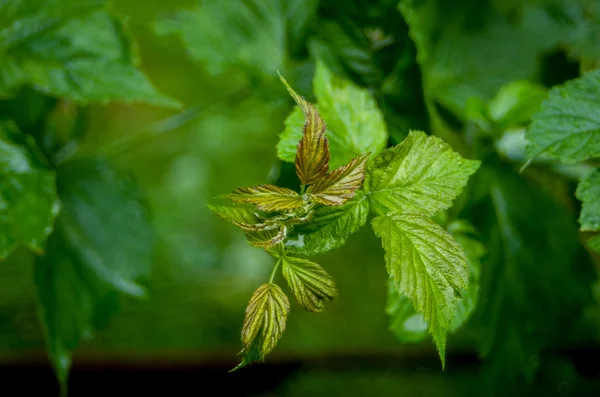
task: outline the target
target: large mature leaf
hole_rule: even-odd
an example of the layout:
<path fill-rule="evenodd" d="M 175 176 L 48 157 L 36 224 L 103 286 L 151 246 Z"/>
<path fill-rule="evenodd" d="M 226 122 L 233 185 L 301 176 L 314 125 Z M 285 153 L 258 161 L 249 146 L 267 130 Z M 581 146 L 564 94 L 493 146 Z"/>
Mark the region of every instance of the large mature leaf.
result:
<path fill-rule="evenodd" d="M 400 144 L 386 150 L 369 165 L 365 185 L 373 208 L 381 215 L 391 211 L 418 212 L 431 215 L 450 207 L 453 201 L 461 192 L 471 175 L 478 169 L 480 161 L 464 159 L 439 138 L 428 136 L 424 133 L 419 131 L 411 131 L 408 137 Z"/>
<path fill-rule="evenodd" d="M 462 290 L 467 287 L 469 277 L 468 272 L 467 261 L 462 249 L 450 234 L 426 216 L 412 213 L 392 212 L 378 217 L 371 222 L 376 235 L 382 239 L 387 269 L 397 288 L 412 300 L 417 311 L 423 314 L 438 348 L 443 366 L 445 361 L 445 345 L 447 332 L 454 316 L 454 311 Z"/>
<path fill-rule="evenodd" d="M 253 294 L 247 306 L 242 333 L 242 340 L 243 348 L 241 352 L 243 356 L 242 362 L 235 368 L 232 371 L 236 370 L 253 362 L 259 362 L 264 360 L 265 356 L 273 350 L 285 330 L 287 317 L 290 308 L 288 299 L 279 286 L 275 284 L 263 284 Z"/>
<path fill-rule="evenodd" d="M 338 248 L 344 245 L 348 238 L 366 223 L 369 212 L 369 203 L 362 191 L 358 191 L 354 198 L 342 206 L 332 207 L 328 206 L 315 209 L 312 220 L 308 223 L 295 226 L 295 239 L 289 238 L 286 244 L 289 250 L 296 253 L 311 256 L 327 252 Z"/>
<path fill-rule="evenodd" d="M 374 99 L 367 90 L 359 88 L 349 81 L 344 80 L 332 74 L 322 61 L 317 61 L 313 87 L 319 110 L 328 124 L 331 155 L 331 167 L 336 168 L 347 163 L 352 159 L 365 153 L 370 153 L 375 157 L 386 147 L 388 135 L 382 112 L 378 107 Z"/>
<path fill-rule="evenodd" d="M 456 221 L 448 225 L 448 230 L 454 237 L 464 251 L 466 256 L 470 275 L 468 288 L 462 291 L 461 298 L 456 305 L 453 319 L 449 327 L 449 331 L 453 332 L 460 328 L 470 317 L 476 308 L 479 290 L 479 278 L 481 271 L 481 260 L 485 253 L 485 247 L 478 241 L 467 235 L 473 232 L 472 226 L 464 221 Z M 390 329 L 401 342 L 419 342 L 427 338 L 428 324 L 424 319 L 423 314 L 416 311 L 410 298 L 398 291 L 393 280 L 389 279 L 388 296 L 386 311 L 390 318 Z"/>
<path fill-rule="evenodd" d="M 106 11 L 105 1 L 91 0 L 78 1 L 70 0 L 18 0 L 0 3 L 0 85 L 0 97 L 12 96 L 22 85 L 31 85 L 38 90 L 50 95 L 69 99 L 79 103 L 116 101 L 140 102 L 173 107 L 179 106 L 177 101 L 158 93 L 143 73 L 136 66 L 138 62 L 131 40 L 124 32 L 120 22 Z"/>
<path fill-rule="evenodd" d="M 585 260 L 575 258 L 575 250 L 578 245 L 575 217 L 566 207 L 560 205 L 516 175 L 511 175 L 509 171 L 502 171 L 486 168 L 479 177 L 489 187 L 491 206 L 487 222 L 481 211 L 476 219 L 482 232 L 490 235 L 489 258 L 482 267 L 481 290 L 476 316 L 478 320 L 480 353 L 489 359 L 490 373 L 499 378 L 512 378 L 517 375 L 531 376 L 536 367 L 531 358 L 550 345 L 564 340 L 564 335 L 569 333 L 570 324 L 574 323 L 587 303 L 590 281 L 581 277 L 587 272 Z"/>
<path fill-rule="evenodd" d="M 322 267 L 315 263 L 308 260 L 294 257 L 285 256 L 281 258 L 283 275 L 295 296 L 300 306 L 309 311 L 314 312 L 318 312 L 322 311 L 325 302 L 332 301 L 337 295 L 334 280 Z"/>
<path fill-rule="evenodd" d="M 297 146 L 297 151 L 295 157 L 295 162 L 296 172 L 302 184 L 309 185 L 321 179 L 328 172 L 330 155 L 329 150 L 329 144 L 326 135 L 327 130 L 325 121 L 321 117 L 317 109 L 294 91 L 289 85 L 284 78 L 280 76 L 281 80 L 289 92 L 303 112 L 306 120 L 302 130 L 302 136 Z"/>
<path fill-rule="evenodd" d="M 588 73 L 578 79 L 568 82 L 563 86 L 553 88 L 550 92 L 549 97 L 542 105 L 541 109 L 533 116 L 532 123 L 525 136 L 530 141 L 527 150 L 528 156 L 532 158 L 542 155 L 547 158 L 556 159 L 566 163 L 572 163 L 582 161 L 594 157 L 600 157 L 600 69 Z"/>
<path fill-rule="evenodd" d="M 180 36 L 190 57 L 201 64 L 212 74 L 219 74 L 235 67 L 241 67 L 259 77 L 273 76 L 277 70 L 284 70 L 288 43 L 295 44 L 305 33 L 307 25 L 316 11 L 317 2 L 313 0 L 302 0 L 291 2 L 280 0 L 252 0 L 241 2 L 234 0 L 205 0 L 198 6 L 175 14 L 159 21 L 156 25 L 157 32 L 162 35 L 172 34 Z"/>
<path fill-rule="evenodd" d="M 307 193 L 311 198 L 321 204 L 328 205 L 338 206 L 343 204 L 353 197 L 358 189 L 362 186 L 365 176 L 365 167 L 370 154 L 367 153 L 352 160 L 347 164 L 329 173 L 316 183 L 310 186 Z"/>
<path fill-rule="evenodd" d="M 283 188 L 273 185 L 259 185 L 259 186 L 248 188 L 237 188 L 231 193 L 222 195 L 222 197 L 230 200 L 235 203 L 247 203 L 256 205 L 260 209 L 266 211 L 280 211 L 298 208 L 302 206 L 304 202 L 302 197 L 296 192 L 287 188 Z"/>
<path fill-rule="evenodd" d="M 467 102 L 470 98 L 475 97 L 485 100 L 491 98 L 502 85 L 512 81 L 532 78 L 536 71 L 538 54 L 543 48 L 528 30 L 524 20 L 518 17 L 511 21 L 507 13 L 497 9 L 501 3 L 461 1 L 451 4 L 444 0 L 427 0 L 421 1 L 401 0 L 399 7 L 409 27 L 410 34 L 417 48 L 417 58 L 423 73 L 423 82 L 426 100 L 433 117 L 435 105 L 438 104 L 451 111 L 461 119 L 464 118 Z M 482 19 L 487 23 L 479 23 Z"/>
<path fill-rule="evenodd" d="M 582 201 L 582 208 L 579 220 L 581 226 L 581 230 L 586 231 L 596 231 L 600 230 L 600 169 L 596 169 L 581 180 L 577 188 L 576 195 L 578 199 Z"/>
<path fill-rule="evenodd" d="M 58 205 L 54 172 L 50 170 L 32 139 L 16 130 L 13 125 L 1 124 L 0 129 L 0 259 L 6 258 L 18 245 L 24 245 L 36 252 L 41 253 L 46 239 L 52 230 L 54 218 L 58 213 Z"/>
<path fill-rule="evenodd" d="M 106 320 L 114 308 L 117 292 L 136 297 L 145 296 L 145 289 L 136 283 L 139 278 L 148 276 L 152 266 L 153 235 L 145 208 L 140 204 L 135 186 L 101 159 L 87 160 L 74 160 L 64 164 L 58 170 L 58 187 L 62 208 L 55 231 L 48 241 L 46 255 L 37 260 L 35 271 L 35 281 L 39 291 L 42 320 L 46 332 L 51 359 L 61 382 L 66 382 L 71 361 L 71 351 L 91 336 L 95 327 Z"/>

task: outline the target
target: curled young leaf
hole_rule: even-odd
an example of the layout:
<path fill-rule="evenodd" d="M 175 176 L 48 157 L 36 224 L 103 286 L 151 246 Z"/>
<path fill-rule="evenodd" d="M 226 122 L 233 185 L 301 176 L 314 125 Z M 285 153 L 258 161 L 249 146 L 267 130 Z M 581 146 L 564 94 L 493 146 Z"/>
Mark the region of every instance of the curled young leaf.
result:
<path fill-rule="evenodd" d="M 288 298 L 277 284 L 263 284 L 253 294 L 247 306 L 241 337 L 243 348 L 240 353 L 243 357 L 242 362 L 231 371 L 234 371 L 251 363 L 263 361 L 266 355 L 271 352 L 282 335 L 286 326 L 286 321 L 290 308 Z"/>
<path fill-rule="evenodd" d="M 260 225 L 262 225 L 261 220 L 257 214 L 249 208 L 220 206 L 214 206 L 207 203 L 207 207 L 221 218 L 228 221 L 245 230 L 261 230 Z"/>
<path fill-rule="evenodd" d="M 283 188 L 273 185 L 264 185 L 248 188 L 237 188 L 232 193 L 220 196 L 235 203 L 241 203 L 254 204 L 261 210 L 269 212 L 289 210 L 298 208 L 302 206 L 304 202 L 303 198 L 296 192 L 287 188 Z"/>
<path fill-rule="evenodd" d="M 283 224 L 277 229 L 261 230 L 247 231 L 246 236 L 249 242 L 254 246 L 267 249 L 275 245 L 284 241 L 287 235 L 287 226 Z"/>
<path fill-rule="evenodd" d="M 329 144 L 326 135 L 326 124 L 315 107 L 300 96 L 291 88 L 284 78 L 280 76 L 281 80 L 288 90 L 290 94 L 294 99 L 302 110 L 306 119 L 304 124 L 302 137 L 298 145 L 295 160 L 295 166 L 297 174 L 302 184 L 307 185 L 313 184 L 323 177 L 328 171 L 330 155 L 329 150 Z"/>
<path fill-rule="evenodd" d="M 320 312 L 323 308 L 325 302 L 332 301 L 337 295 L 334 280 L 322 267 L 315 263 L 304 259 L 285 256 L 281 258 L 282 262 L 282 272 L 297 300 L 300 306 L 308 311 L 315 312 Z"/>
<path fill-rule="evenodd" d="M 365 169 L 366 163 L 369 157 L 369 152 L 353 159 L 347 164 L 335 170 L 330 172 L 323 178 L 313 185 L 308 188 L 307 193 L 312 199 L 321 204 L 327 205 L 338 206 L 343 204 L 354 196 L 356 191 L 362 186 L 365 176 Z"/>

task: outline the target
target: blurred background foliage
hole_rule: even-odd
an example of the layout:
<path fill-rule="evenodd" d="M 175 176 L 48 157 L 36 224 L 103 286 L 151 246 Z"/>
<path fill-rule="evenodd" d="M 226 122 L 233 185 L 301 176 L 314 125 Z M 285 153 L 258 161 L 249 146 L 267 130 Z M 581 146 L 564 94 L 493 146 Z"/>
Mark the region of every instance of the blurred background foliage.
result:
<path fill-rule="evenodd" d="M 600 64 L 600 2 L 593 0 L 460 0 L 376 0 L 241 0 L 144 0 L 114 0 L 112 9 L 134 38 L 143 69 L 160 92 L 182 102 L 183 110 L 115 102 L 82 106 L 68 100 L 56 100 L 30 88 L 22 88 L 14 98 L 0 101 L 0 114 L 16 121 L 21 130 L 34 136 L 44 153 L 54 153 L 102 158 L 128 172 L 143 195 L 155 234 L 145 241 L 144 226 L 134 227 L 136 220 L 110 219 L 110 209 L 128 206 L 115 195 L 99 204 L 107 210 L 105 221 L 97 225 L 98 242 L 114 226 L 131 246 L 152 244 L 152 274 L 144 283 L 151 293 L 148 300 L 121 299 L 118 312 L 75 353 L 75 363 L 106 359 L 202 363 L 207 366 L 235 366 L 244 309 L 252 291 L 268 277 L 273 260 L 261 250 L 250 246 L 241 233 L 209 212 L 205 204 L 221 193 L 262 183 L 293 184 L 293 167 L 278 160 L 275 147 L 293 103 L 276 75 L 279 70 L 306 99 L 315 100 L 311 90 L 316 59 L 321 59 L 335 73 L 370 91 L 382 109 L 392 144 L 401 142 L 410 129 L 420 129 L 441 136 L 466 157 L 482 159 L 484 164 L 448 216 L 471 221 L 488 253 L 483 257 L 478 308 L 467 325 L 449 337 L 447 371 L 441 371 L 432 342 L 400 343 L 390 330 L 385 310 L 388 285 L 380 242 L 364 227 L 345 246 L 318 259 L 337 281 L 340 297 L 319 316 L 294 308 L 285 333 L 268 363 L 300 363 L 270 385 L 268 395 L 380 395 L 589 395 L 598 391 L 598 365 L 590 372 L 580 358 L 582 349 L 598 353 L 600 334 L 598 259 L 585 250 L 575 222 L 580 207 L 572 192 L 586 165 L 563 167 L 539 163 L 518 174 L 524 158 L 522 131 L 550 88 Z M 34 255 L 20 248 L 0 266 L 0 361 L 34 361 L 45 347 L 36 316 L 36 291 L 32 282 Z M 91 196 L 112 186 L 110 174 L 107 180 L 89 188 Z M 269 365 L 250 370 L 254 377 L 269 377 Z M 134 248 L 119 257 L 138 256 Z M 46 265 L 55 265 L 60 252 Z M 48 242 L 60 251 L 60 242 Z"/>

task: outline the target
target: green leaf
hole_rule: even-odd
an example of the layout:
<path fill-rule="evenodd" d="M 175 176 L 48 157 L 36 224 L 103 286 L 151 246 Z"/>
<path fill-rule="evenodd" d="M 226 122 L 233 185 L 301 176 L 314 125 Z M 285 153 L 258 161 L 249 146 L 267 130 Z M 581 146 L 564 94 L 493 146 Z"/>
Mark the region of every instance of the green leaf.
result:
<path fill-rule="evenodd" d="M 488 112 L 491 119 L 498 125 L 505 128 L 513 126 L 519 126 L 528 124 L 533 114 L 538 111 L 542 103 L 548 96 L 547 90 L 541 85 L 527 81 L 514 81 L 502 86 L 494 98 L 491 99 L 488 104 Z"/>
<path fill-rule="evenodd" d="M 59 209 L 56 190 L 55 175 L 49 168 L 32 138 L 20 133 L 13 124 L 0 124 L 0 259 L 6 258 L 17 246 L 24 245 L 37 253 L 42 253 L 45 242 L 53 227 L 54 219 L 58 213 Z"/>
<path fill-rule="evenodd" d="M 292 163 L 295 161 L 297 150 L 297 146 L 301 139 L 303 134 L 304 118 L 304 114 L 302 110 L 299 106 L 295 106 L 293 110 L 284 122 L 285 128 L 283 132 L 279 136 L 279 141 L 277 145 L 277 155 L 281 160 Z"/>
<path fill-rule="evenodd" d="M 600 230 L 600 169 L 596 169 L 581 180 L 577 188 L 576 193 L 577 198 L 582 201 L 582 208 L 579 220 L 581 226 L 581 230 L 586 231 L 596 231 Z"/>
<path fill-rule="evenodd" d="M 587 263 L 575 255 L 578 244 L 576 222 L 572 213 L 567 207 L 556 202 L 544 193 L 508 169 L 492 169 L 486 166 L 478 177 L 488 186 L 490 195 L 489 212 L 479 210 L 476 219 L 481 225 L 477 228 L 489 237 L 489 256 L 482 268 L 480 284 L 481 291 L 477 311 L 478 346 L 480 354 L 487 359 L 490 372 L 495 378 L 504 379 L 522 376 L 532 379 L 537 363 L 530 359 L 549 347 L 564 340 L 565 333 L 569 333 L 570 324 L 576 323 L 587 305 L 591 280 L 585 275 Z"/>
<path fill-rule="evenodd" d="M 146 210 L 140 203 L 137 191 L 130 181 L 101 159 L 80 159 L 64 163 L 57 171 L 58 188 L 62 207 L 55 231 L 48 240 L 46 255 L 36 260 L 35 281 L 39 292 L 42 322 L 46 333 L 49 353 L 61 384 L 66 384 L 72 351 L 83 341 L 89 339 L 98 325 L 105 322 L 114 309 L 118 293 L 136 297 L 145 297 L 146 291 L 136 281 L 143 277 L 148 277 L 152 267 L 153 235 Z"/>
<path fill-rule="evenodd" d="M 335 170 L 330 172 L 314 184 L 310 186 L 306 192 L 311 199 L 321 204 L 331 206 L 338 206 L 343 204 L 353 197 L 358 189 L 362 186 L 365 176 L 365 167 L 370 154 L 367 153 L 352 160 L 347 164 Z"/>
<path fill-rule="evenodd" d="M 501 9 L 502 2 L 487 3 L 483 6 L 470 4 L 456 7 L 448 7 L 447 2 L 440 0 L 401 0 L 399 6 L 401 12 L 409 27 L 409 33 L 417 48 L 417 58 L 422 70 L 425 99 L 432 117 L 437 116 L 435 109 L 440 105 L 464 121 L 468 101 L 474 97 L 487 101 L 497 93 L 501 86 L 512 81 L 533 78 L 537 70 L 538 56 L 545 48 L 526 26 L 526 20 L 518 17 L 510 18 L 511 14 Z M 520 15 L 522 10 L 516 10 L 513 15 Z M 441 133 L 436 128 L 434 133 Z"/>
<path fill-rule="evenodd" d="M 254 226 L 261 223 L 261 219 L 256 212 L 249 208 L 241 207 L 214 206 L 207 203 L 207 207 L 213 212 L 223 219 L 228 221 L 237 226 L 245 230 L 258 230 Z"/>
<path fill-rule="evenodd" d="M 259 185 L 259 186 L 248 188 L 237 188 L 232 193 L 223 195 L 221 197 L 230 200 L 235 203 L 247 203 L 256 205 L 260 209 L 268 212 L 295 209 L 301 207 L 304 203 L 303 198 L 296 192 L 287 188 L 283 188 L 273 185 Z"/>
<path fill-rule="evenodd" d="M 448 231 L 452 234 L 463 250 L 466 256 L 470 275 L 468 288 L 462 291 L 462 297 L 456 305 L 453 319 L 449 327 L 449 332 L 454 332 L 462 326 L 470 317 L 477 305 L 479 286 L 479 278 L 481 271 L 481 259 L 485 253 L 485 247 L 480 243 L 467 235 L 474 232 L 473 227 L 465 221 L 454 221 L 448 227 Z M 399 292 L 391 278 L 388 284 L 388 298 L 386 308 L 386 312 L 390 318 L 390 329 L 401 342 L 420 342 L 426 338 L 429 324 L 423 319 L 423 314 L 416 311 L 412 302 L 407 296 Z"/>
<path fill-rule="evenodd" d="M 388 288 L 387 301 L 385 310 L 390 319 L 389 329 L 401 342 L 408 343 L 414 343 L 424 341 L 428 334 L 428 325 L 424 318 L 422 313 L 417 313 L 411 299 L 399 291 L 393 279 L 388 279 Z"/>
<path fill-rule="evenodd" d="M 546 158 L 559 160 L 565 163 L 573 163 L 600 156 L 600 69 L 587 73 L 579 79 L 568 82 L 563 86 L 555 87 L 550 91 L 548 100 L 544 101 L 540 110 L 533 116 L 532 123 L 526 133 L 529 144 L 527 148 L 527 153 L 530 159 L 542 155 Z"/>
<path fill-rule="evenodd" d="M 302 35 L 306 26 L 306 16 L 295 18 L 298 13 L 293 11 L 303 5 L 307 8 L 301 11 L 310 13 L 309 8 L 316 8 L 316 3 L 311 0 L 298 1 L 293 4 L 279 0 L 251 0 L 242 3 L 230 0 L 205 0 L 197 7 L 177 12 L 173 15 L 157 22 L 155 28 L 159 35 L 175 35 L 180 37 L 190 57 L 202 65 L 212 74 L 220 74 L 234 67 L 238 67 L 259 77 L 272 76 L 278 70 L 283 70 L 286 56 L 286 41 L 296 39 L 295 34 Z"/>
<path fill-rule="evenodd" d="M 308 223 L 295 226 L 294 229 L 295 238 L 290 237 L 286 243 L 286 247 L 291 251 L 295 253 L 311 256 L 324 253 L 338 248 L 344 245 L 349 237 L 356 232 L 366 223 L 369 212 L 369 203 L 362 191 L 358 191 L 355 197 L 342 206 L 334 207 L 326 206 L 315 208 L 312 220 Z"/>
<path fill-rule="evenodd" d="M 302 131 L 302 136 L 297 146 L 297 150 L 295 158 L 295 164 L 296 172 L 301 183 L 305 185 L 309 185 L 318 181 L 328 172 L 330 156 L 328 140 L 326 136 L 326 124 L 315 107 L 300 96 L 294 91 L 284 78 L 280 74 L 280 78 L 290 94 L 304 113 L 305 121 Z"/>
<path fill-rule="evenodd" d="M 49 0 L 20 1 L 0 3 L 0 13 L 3 17 L 0 23 L 0 68 L 4 71 L 0 77 L 0 97 L 11 97 L 24 85 L 29 85 L 46 94 L 71 100 L 78 103 L 118 101 L 129 102 L 140 102 L 171 107 L 180 107 L 178 102 L 157 92 L 144 73 L 137 68 L 138 61 L 131 38 L 124 32 L 120 20 L 108 14 L 104 1 L 89 0 L 81 2 Z"/>
<path fill-rule="evenodd" d="M 372 96 L 364 89 L 359 88 L 350 82 L 333 75 L 327 68 L 323 62 L 317 61 L 316 72 L 313 82 L 313 87 L 317 100 L 316 108 L 327 124 L 329 145 L 331 156 L 329 165 L 333 168 L 337 168 L 347 163 L 351 160 L 368 152 L 375 156 L 386 147 L 388 135 L 382 113 Z M 301 111 L 296 107 L 285 121 L 285 128 L 281 135 L 277 147 L 278 158 L 289 163 L 294 161 L 298 144 L 302 136 L 302 124 Z"/>
<path fill-rule="evenodd" d="M 453 201 L 461 192 L 471 175 L 478 169 L 480 161 L 464 159 L 439 138 L 430 136 L 420 131 L 411 131 L 405 141 L 394 147 L 387 149 L 369 165 L 365 184 L 372 206 L 377 213 L 384 214 L 390 211 L 419 212 L 428 215 L 432 215 L 451 206 Z"/>
<path fill-rule="evenodd" d="M 315 76 L 313 82 L 314 93 L 317 99 L 318 108 L 327 123 L 329 131 L 328 135 L 331 154 L 330 167 L 336 168 L 365 153 L 370 153 L 374 156 L 378 155 L 386 146 L 388 137 L 387 129 L 383 116 L 374 99 L 367 90 L 359 88 L 350 82 L 333 75 L 322 61 L 317 61 Z"/>
<path fill-rule="evenodd" d="M 597 235 L 587 240 L 587 243 L 591 249 L 595 251 L 600 253 L 600 235 Z"/>
<path fill-rule="evenodd" d="M 322 311 L 325 302 L 331 302 L 337 295 L 334 280 L 322 267 L 315 263 L 304 259 L 286 256 L 281 258 L 282 264 L 282 273 L 297 300 L 299 305 L 308 311 L 314 312 L 318 312 Z"/>
<path fill-rule="evenodd" d="M 247 306 L 244 323 L 242 330 L 242 340 L 243 348 L 241 352 L 243 356 L 242 362 L 231 371 L 234 371 L 251 363 L 264 361 L 265 356 L 273 350 L 285 330 L 287 317 L 290 308 L 288 299 L 279 286 L 275 284 L 264 284 L 257 289 L 252 296 Z"/>
<path fill-rule="evenodd" d="M 373 218 L 372 225 L 376 235 L 381 238 L 388 272 L 398 289 L 412 300 L 417 311 L 422 313 L 440 353 L 440 357 L 444 366 L 446 335 L 454 315 L 454 311 L 462 291 L 467 287 L 469 277 L 466 257 L 461 248 L 451 235 L 430 219 L 423 215 L 410 213 L 393 212 Z"/>

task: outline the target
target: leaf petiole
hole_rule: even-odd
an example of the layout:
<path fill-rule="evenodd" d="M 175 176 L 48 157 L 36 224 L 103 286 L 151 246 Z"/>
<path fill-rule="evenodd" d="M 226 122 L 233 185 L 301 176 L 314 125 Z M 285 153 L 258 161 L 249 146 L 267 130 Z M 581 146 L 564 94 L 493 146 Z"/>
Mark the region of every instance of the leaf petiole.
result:
<path fill-rule="evenodd" d="M 277 271 L 282 261 L 282 258 L 278 258 L 276 262 L 272 271 L 271 276 L 270 274 L 269 284 L 273 284 L 273 281 Z"/>

